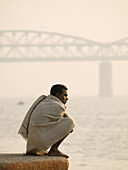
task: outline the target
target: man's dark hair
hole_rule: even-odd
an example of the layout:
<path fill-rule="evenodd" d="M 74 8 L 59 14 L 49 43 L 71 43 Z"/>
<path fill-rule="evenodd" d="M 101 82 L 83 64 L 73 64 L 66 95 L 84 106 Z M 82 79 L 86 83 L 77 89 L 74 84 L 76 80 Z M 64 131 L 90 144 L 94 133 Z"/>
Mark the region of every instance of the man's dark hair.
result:
<path fill-rule="evenodd" d="M 50 94 L 55 96 L 56 94 L 57 93 L 61 94 L 63 91 L 63 89 L 68 90 L 66 86 L 61 84 L 56 84 L 51 87 Z"/>

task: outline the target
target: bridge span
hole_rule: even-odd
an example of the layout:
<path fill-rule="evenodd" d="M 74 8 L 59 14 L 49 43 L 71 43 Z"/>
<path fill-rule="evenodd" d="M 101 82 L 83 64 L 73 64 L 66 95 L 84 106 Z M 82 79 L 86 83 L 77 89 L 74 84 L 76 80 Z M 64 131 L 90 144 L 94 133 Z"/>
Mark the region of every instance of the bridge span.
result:
<path fill-rule="evenodd" d="M 88 61 L 107 60 L 128 60 L 128 38 L 122 39 L 115 42 L 107 43 L 101 43 L 93 41 L 78 37 L 67 35 L 55 33 L 45 32 L 31 31 L 13 30 L 11 31 L 8 30 L 4 31 L 0 31 L 0 60 L 1 62 L 8 61 L 76 61 L 76 60 L 80 61 L 85 61 L 90 60 Z"/>
<path fill-rule="evenodd" d="M 110 61 L 123 60 L 128 60 L 128 37 L 117 41 L 106 43 L 102 43 L 78 37 L 56 33 L 46 32 L 32 31 L 26 30 L 0 30 L 0 62 L 24 62 L 35 61 L 33 62 L 40 61 L 101 61 L 99 68 L 100 70 L 99 95 L 104 96 L 112 96 L 112 86 L 111 69 L 111 65 Z"/>

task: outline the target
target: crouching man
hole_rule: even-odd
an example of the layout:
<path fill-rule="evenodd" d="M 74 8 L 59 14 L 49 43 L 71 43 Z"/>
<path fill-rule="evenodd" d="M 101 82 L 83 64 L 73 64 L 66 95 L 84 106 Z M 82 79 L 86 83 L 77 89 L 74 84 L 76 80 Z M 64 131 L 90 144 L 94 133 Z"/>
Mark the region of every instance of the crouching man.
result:
<path fill-rule="evenodd" d="M 67 87 L 63 85 L 59 84 L 55 84 L 57 85 L 53 85 L 50 91 L 50 95 L 47 96 L 43 95 L 38 98 L 33 104 L 28 111 L 26 115 L 20 128 L 18 133 L 22 135 L 27 141 L 27 149 L 26 154 L 35 155 L 43 155 L 47 154 L 50 156 L 62 156 L 68 158 L 69 156 L 61 152 L 58 148 L 59 146 L 66 137 L 72 132 L 75 125 L 75 124 L 71 117 L 66 113 L 66 109 L 65 105 L 68 99 Z M 49 152 L 47 151 L 49 148 Z"/>

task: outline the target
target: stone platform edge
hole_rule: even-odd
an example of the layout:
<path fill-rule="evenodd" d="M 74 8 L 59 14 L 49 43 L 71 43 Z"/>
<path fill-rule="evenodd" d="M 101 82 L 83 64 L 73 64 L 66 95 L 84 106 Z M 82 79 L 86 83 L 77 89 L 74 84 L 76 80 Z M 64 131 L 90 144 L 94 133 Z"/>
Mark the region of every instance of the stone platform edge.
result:
<path fill-rule="evenodd" d="M 34 156 L 22 154 L 4 153 L 0 153 L 0 170 L 33 170 L 68 170 L 69 165 L 69 161 L 65 158 L 64 157 L 50 156 Z"/>

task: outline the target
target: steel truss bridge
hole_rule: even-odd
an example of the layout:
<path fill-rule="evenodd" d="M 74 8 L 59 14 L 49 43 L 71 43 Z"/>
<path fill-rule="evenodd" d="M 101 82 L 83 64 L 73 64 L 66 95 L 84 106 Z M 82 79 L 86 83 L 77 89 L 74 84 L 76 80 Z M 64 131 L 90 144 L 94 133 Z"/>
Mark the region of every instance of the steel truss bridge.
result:
<path fill-rule="evenodd" d="M 15 30 L 11 31 L 0 31 L 0 62 L 7 62 L 14 61 L 18 62 L 37 61 L 101 61 L 99 68 L 99 96 L 112 96 L 112 66 L 110 62 L 112 60 L 128 60 L 128 38 L 122 39 L 114 42 L 108 43 L 101 43 L 93 41 L 78 37 L 67 35 L 55 33 L 46 32 L 30 31 Z"/>
<path fill-rule="evenodd" d="M 93 41 L 78 37 L 67 35 L 55 33 L 48 32 L 28 31 L 17 30 L 13 30 L 11 31 L 8 30 L 4 31 L 0 31 L 0 62 L 19 61 L 74 61 L 103 61 L 103 60 L 107 61 L 112 60 L 128 60 L 128 38 L 122 39 L 121 40 L 109 43 L 101 43 Z"/>

